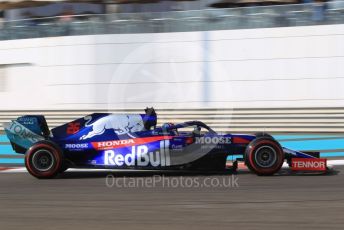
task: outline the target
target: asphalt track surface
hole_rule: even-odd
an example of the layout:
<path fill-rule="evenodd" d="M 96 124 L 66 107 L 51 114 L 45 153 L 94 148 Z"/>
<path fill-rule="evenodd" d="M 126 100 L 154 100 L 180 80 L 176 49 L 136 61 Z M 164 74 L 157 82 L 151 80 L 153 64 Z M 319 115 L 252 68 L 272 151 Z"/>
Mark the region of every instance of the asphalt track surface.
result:
<path fill-rule="evenodd" d="M 158 180 L 158 176 L 152 177 L 153 173 L 117 172 L 113 173 L 117 184 L 113 187 L 107 187 L 105 178 L 108 173 L 102 172 L 68 172 L 56 179 L 50 180 L 38 180 L 25 173 L 0 173 L 0 229 L 80 229 L 85 230 L 94 229 L 230 229 L 344 229 L 344 166 L 336 166 L 336 172 L 329 175 L 314 176 L 310 175 L 293 175 L 285 174 L 269 177 L 260 177 L 244 172 L 237 174 L 237 182 L 240 187 L 199 187 L 187 188 L 180 186 L 172 187 L 162 183 L 156 183 L 154 189 L 140 186 L 133 188 L 124 188 L 124 180 L 153 179 Z M 182 175 L 185 180 L 198 180 L 202 183 L 208 178 L 221 181 L 225 178 L 231 178 L 231 175 L 208 175 L 167 173 L 165 179 L 178 181 Z M 109 177 L 109 186 L 114 181 Z"/>

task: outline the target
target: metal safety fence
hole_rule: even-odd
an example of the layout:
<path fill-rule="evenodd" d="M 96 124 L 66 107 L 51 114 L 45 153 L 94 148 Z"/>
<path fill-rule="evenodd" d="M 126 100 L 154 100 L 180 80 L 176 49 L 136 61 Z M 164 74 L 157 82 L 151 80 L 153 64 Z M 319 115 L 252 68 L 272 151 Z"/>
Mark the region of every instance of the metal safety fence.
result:
<path fill-rule="evenodd" d="M 98 14 L 74 15 L 67 20 L 62 16 L 14 20 L 1 22 L 0 27 L 0 40 L 2 40 L 64 36 L 77 35 L 118 34 L 147 33 L 179 32 L 240 29 L 263 28 L 333 24 L 340 24 L 344 23 L 344 1 L 331 1 L 327 3 L 296 4 L 273 6 L 266 6 L 244 7 L 220 9 L 210 9 L 186 11 L 155 12 L 145 13 L 132 13 Z"/>

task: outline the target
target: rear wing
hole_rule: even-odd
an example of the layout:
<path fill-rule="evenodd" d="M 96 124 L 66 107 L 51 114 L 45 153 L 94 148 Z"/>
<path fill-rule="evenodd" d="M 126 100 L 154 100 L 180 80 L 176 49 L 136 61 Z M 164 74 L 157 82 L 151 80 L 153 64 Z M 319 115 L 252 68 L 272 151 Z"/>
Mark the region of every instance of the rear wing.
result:
<path fill-rule="evenodd" d="M 14 151 L 18 153 L 25 153 L 27 149 L 31 147 L 35 143 L 42 140 L 47 139 L 50 133 L 50 132 L 45 119 L 44 116 L 38 115 L 26 115 L 28 116 L 23 116 L 4 124 L 5 132 L 11 144 Z"/>

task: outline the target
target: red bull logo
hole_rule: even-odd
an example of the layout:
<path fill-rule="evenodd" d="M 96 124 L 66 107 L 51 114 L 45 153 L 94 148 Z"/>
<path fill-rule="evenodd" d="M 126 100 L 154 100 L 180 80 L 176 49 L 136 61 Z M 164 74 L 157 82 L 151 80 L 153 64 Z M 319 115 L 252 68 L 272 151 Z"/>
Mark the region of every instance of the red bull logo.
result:
<path fill-rule="evenodd" d="M 144 145 L 139 146 L 132 146 L 131 153 L 124 154 L 118 153 L 114 150 L 108 150 L 104 151 L 104 165 L 121 167 L 122 166 L 146 166 L 150 165 L 154 167 L 165 166 L 170 166 L 171 164 L 170 159 L 170 155 L 168 149 L 160 148 L 160 151 L 150 152 L 148 151 L 148 147 Z"/>
<path fill-rule="evenodd" d="M 112 129 L 118 135 L 124 135 L 126 134 L 132 137 L 131 133 L 140 131 L 144 130 L 144 124 L 141 115 L 119 115 L 113 114 L 101 118 L 97 120 L 90 124 L 92 120 L 92 116 L 85 117 L 86 122 L 85 127 L 92 127 L 92 131 L 91 131 L 87 134 L 82 136 L 79 140 L 83 140 L 91 138 L 95 136 L 103 134 L 106 130 Z"/>

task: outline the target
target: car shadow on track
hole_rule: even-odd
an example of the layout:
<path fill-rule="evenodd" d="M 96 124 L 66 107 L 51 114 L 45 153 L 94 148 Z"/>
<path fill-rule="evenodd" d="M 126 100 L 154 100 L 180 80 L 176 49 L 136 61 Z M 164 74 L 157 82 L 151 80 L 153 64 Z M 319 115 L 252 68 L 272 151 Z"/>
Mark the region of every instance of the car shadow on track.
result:
<path fill-rule="evenodd" d="M 324 172 L 294 172 L 289 169 L 284 169 L 279 172 L 280 173 L 273 175 L 276 176 L 333 176 L 337 175 L 340 171 L 336 169 L 332 168 L 334 169 L 329 169 L 328 171 Z"/>
<path fill-rule="evenodd" d="M 66 172 L 57 176 L 56 179 L 78 179 L 99 178 L 103 178 L 107 176 L 111 175 L 117 178 L 124 177 L 142 177 L 163 176 L 167 177 L 186 176 L 229 176 L 236 173 L 230 171 L 220 172 L 208 172 L 174 171 L 135 171 L 123 170 L 121 171 L 74 171 Z"/>
<path fill-rule="evenodd" d="M 108 170 L 110 171 L 68 171 L 62 174 L 58 175 L 56 179 L 80 179 L 99 178 L 103 178 L 110 175 L 117 178 L 124 177 L 142 177 L 163 176 L 167 177 L 186 176 L 190 177 L 211 176 L 220 176 L 243 175 L 247 175 L 249 174 L 254 176 L 254 174 L 247 170 L 243 171 L 234 172 L 230 170 L 218 172 L 208 172 L 200 171 L 202 172 L 192 171 L 148 171 L 122 170 L 114 171 Z M 338 174 L 340 170 L 332 169 L 325 173 L 303 172 L 293 172 L 287 169 L 283 169 L 277 174 L 273 175 L 273 177 L 294 176 L 333 176 Z"/>

